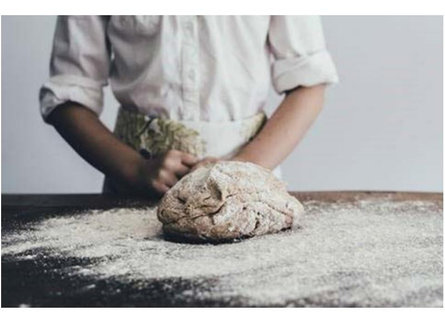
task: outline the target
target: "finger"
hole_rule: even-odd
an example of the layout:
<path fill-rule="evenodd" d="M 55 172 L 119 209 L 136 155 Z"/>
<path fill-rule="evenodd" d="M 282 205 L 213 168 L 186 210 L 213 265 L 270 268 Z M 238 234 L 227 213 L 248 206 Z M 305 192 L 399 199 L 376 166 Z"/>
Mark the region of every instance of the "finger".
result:
<path fill-rule="evenodd" d="M 161 166 L 168 169 L 173 169 L 176 164 L 180 163 L 180 160 L 181 152 L 176 150 L 169 150 L 168 152 L 164 154 L 161 158 Z"/>
<path fill-rule="evenodd" d="M 163 169 L 159 172 L 159 176 L 158 180 L 162 183 L 170 187 L 171 187 L 177 183 L 178 181 L 178 179 L 174 173 Z"/>
<path fill-rule="evenodd" d="M 180 177 L 186 174 L 190 171 L 190 167 L 186 166 L 187 165 L 182 164 L 180 159 L 170 158 L 171 159 L 166 159 L 163 164 L 163 168 L 169 171 L 170 171 Z"/>
<path fill-rule="evenodd" d="M 157 181 L 154 181 L 153 183 L 153 187 L 158 193 L 162 195 L 166 193 L 170 188 L 166 185 L 161 182 Z"/>
<path fill-rule="evenodd" d="M 191 168 L 183 164 L 178 164 L 175 169 L 174 172 L 176 176 L 181 177 L 189 173 Z"/>
<path fill-rule="evenodd" d="M 172 150 L 168 150 L 165 155 L 171 157 L 181 156 L 180 155 L 184 152 L 174 149 L 170 149 Z"/>
<path fill-rule="evenodd" d="M 195 171 L 197 169 L 205 164 L 206 163 L 200 162 L 198 163 L 195 165 L 194 165 L 190 171 L 191 172 Z"/>
<path fill-rule="evenodd" d="M 190 154 L 186 153 L 182 153 L 181 156 L 181 162 L 185 165 L 191 167 L 192 167 L 197 163 L 199 162 L 199 159 L 196 157 Z"/>
<path fill-rule="evenodd" d="M 219 160 L 218 158 L 210 157 L 207 158 L 203 160 L 203 164 L 214 163 L 218 162 Z"/>
<path fill-rule="evenodd" d="M 182 155 L 188 154 L 186 153 L 175 150 L 170 150 L 164 157 L 162 165 L 167 169 L 172 170 L 183 169 L 180 165 L 184 164 L 182 162 Z M 192 155 L 189 156 L 193 157 Z"/>
<path fill-rule="evenodd" d="M 219 159 L 212 157 L 207 157 L 202 160 L 195 165 L 193 167 L 191 171 L 193 171 L 200 167 L 210 163 L 214 163 L 218 161 L 219 161 Z"/>

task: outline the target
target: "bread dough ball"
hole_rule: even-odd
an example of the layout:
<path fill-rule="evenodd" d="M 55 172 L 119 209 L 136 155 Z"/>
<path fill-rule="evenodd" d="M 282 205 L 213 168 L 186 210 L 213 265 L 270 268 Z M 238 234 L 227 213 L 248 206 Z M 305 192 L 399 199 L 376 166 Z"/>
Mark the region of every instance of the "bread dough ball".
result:
<path fill-rule="evenodd" d="M 163 224 L 163 230 L 166 237 L 187 241 L 220 242 L 278 232 L 290 228 L 296 224 L 303 213 L 303 207 L 299 201 L 288 194 L 285 184 L 279 180 L 268 170 L 252 163 L 232 161 L 225 161 L 203 166 L 184 177 L 164 195 L 158 207 L 157 216 Z"/>

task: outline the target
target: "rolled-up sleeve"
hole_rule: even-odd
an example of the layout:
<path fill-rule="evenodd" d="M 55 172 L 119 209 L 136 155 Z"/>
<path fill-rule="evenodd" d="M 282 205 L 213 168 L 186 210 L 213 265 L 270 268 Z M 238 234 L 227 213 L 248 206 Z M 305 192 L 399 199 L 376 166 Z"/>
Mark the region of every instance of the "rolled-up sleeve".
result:
<path fill-rule="evenodd" d="M 301 86 L 312 86 L 323 83 L 327 84 L 338 83 L 338 77 L 336 68 L 330 55 L 326 48 L 321 22 L 319 16 L 272 16 L 270 23 L 268 38 L 269 44 L 274 57 L 272 65 L 272 80 L 275 90 L 279 93 Z"/>
<path fill-rule="evenodd" d="M 50 63 L 50 79 L 44 83 L 39 92 L 40 110 L 45 122 L 51 112 L 59 105 L 69 101 L 78 103 L 92 110 L 98 115 L 103 111 L 103 86 L 107 86 L 110 62 L 110 50 L 106 35 L 107 23 L 107 18 L 99 16 L 60 16 L 57 20 Z"/>

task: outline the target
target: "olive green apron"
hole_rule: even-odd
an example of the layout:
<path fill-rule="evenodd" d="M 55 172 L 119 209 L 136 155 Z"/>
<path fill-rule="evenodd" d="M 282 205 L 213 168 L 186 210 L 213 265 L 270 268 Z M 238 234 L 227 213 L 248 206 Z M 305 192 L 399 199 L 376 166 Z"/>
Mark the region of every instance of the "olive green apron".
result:
<path fill-rule="evenodd" d="M 185 152 L 201 158 L 208 157 L 227 159 L 232 157 L 258 133 L 267 120 L 266 115 L 262 112 L 250 117 L 237 121 L 221 121 L 217 122 L 197 121 L 180 121 L 163 118 L 154 118 L 138 113 L 125 110 L 119 109 L 114 133 L 119 139 L 139 152 L 146 158 L 160 155 L 173 149 Z M 118 193 L 110 179 L 105 178 L 103 193 Z"/>

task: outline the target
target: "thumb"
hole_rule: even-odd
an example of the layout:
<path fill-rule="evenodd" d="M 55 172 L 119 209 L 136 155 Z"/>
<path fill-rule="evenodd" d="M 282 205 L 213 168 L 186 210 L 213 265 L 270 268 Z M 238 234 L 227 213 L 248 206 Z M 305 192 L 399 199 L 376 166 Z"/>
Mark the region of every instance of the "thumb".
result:
<path fill-rule="evenodd" d="M 190 154 L 186 153 L 182 153 L 181 156 L 181 162 L 185 165 L 191 167 L 192 167 L 199 162 L 199 159 L 196 157 Z"/>

